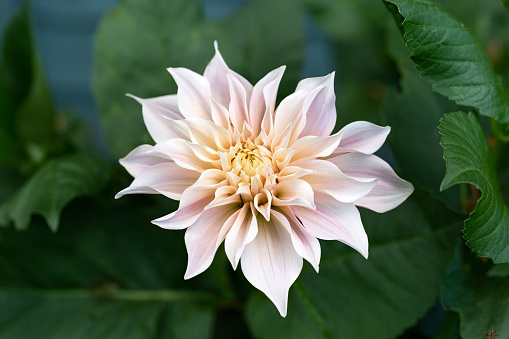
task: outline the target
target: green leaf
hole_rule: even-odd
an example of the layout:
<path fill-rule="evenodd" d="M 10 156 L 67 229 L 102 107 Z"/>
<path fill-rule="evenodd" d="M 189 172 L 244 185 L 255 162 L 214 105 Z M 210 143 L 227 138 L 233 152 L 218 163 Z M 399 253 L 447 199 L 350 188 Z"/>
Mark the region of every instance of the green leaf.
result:
<path fill-rule="evenodd" d="M 7 224 L 11 219 L 18 231 L 28 228 L 31 214 L 37 213 L 43 216 L 52 230 L 56 231 L 58 227 L 60 214 L 65 205 L 78 196 L 89 195 L 99 190 L 108 180 L 110 173 L 110 166 L 102 160 L 92 156 L 83 154 L 76 154 L 47 162 L 32 176 L 14 196 L 0 207 L 0 224 Z"/>
<path fill-rule="evenodd" d="M 444 157 L 446 161 L 446 173 L 441 186 L 442 191 L 458 183 L 468 183 L 473 184 L 483 193 L 475 209 L 465 223 L 464 236 L 467 245 L 480 256 L 489 257 L 496 263 L 509 263 L 509 210 L 504 204 L 499 188 L 496 172 L 485 135 L 479 121 L 473 113 L 467 114 L 461 112 L 446 114 L 439 125 L 442 136 L 441 144 L 444 149 Z"/>
<path fill-rule="evenodd" d="M 370 240 L 370 258 L 366 260 L 356 252 L 337 242 L 321 242 L 323 252 L 319 275 L 306 266 L 295 286 L 291 288 L 287 319 L 281 318 L 273 305 L 265 298 L 253 297 L 247 305 L 246 318 L 256 338 L 392 338 L 417 321 L 436 300 L 439 290 L 439 283 L 453 257 L 458 240 L 459 229 L 458 216 L 429 194 L 418 189 L 404 204 L 392 211 L 381 215 L 363 210 L 363 222 Z"/>
<path fill-rule="evenodd" d="M 55 134 L 54 125 L 54 108 L 42 67 L 40 59 L 35 47 L 32 35 L 32 26 L 30 14 L 30 2 L 28 1 L 12 19 L 5 32 L 0 63 L 0 162 L 16 162 L 22 151 L 35 147 L 41 149 L 45 156 L 54 141 Z M 42 159 L 31 159 L 36 161 Z"/>
<path fill-rule="evenodd" d="M 488 330 L 496 330 L 497 337 L 504 338 L 509 332 L 509 279 L 483 277 L 477 276 L 472 276 L 462 271 L 456 271 L 447 276 L 443 283 L 442 299 L 445 306 L 450 309 L 459 312 L 461 321 L 460 330 L 461 338 L 468 339 L 486 338 Z"/>
<path fill-rule="evenodd" d="M 496 264 L 498 265 L 494 265 L 487 273 L 488 276 L 493 277 L 509 277 L 509 264 Z"/>
<path fill-rule="evenodd" d="M 186 283 L 183 278 L 186 262 L 183 232 L 170 232 L 151 225 L 149 221 L 162 211 L 147 210 L 146 204 L 137 204 L 135 208 L 127 208 L 118 202 L 116 207 L 105 210 L 94 205 L 81 201 L 68 206 L 62 217 L 62 224 L 58 234 L 52 233 L 38 218 L 26 232 L 19 232 L 10 228 L 0 230 L 0 328 L 1 338 L 153 338 L 207 338 L 211 336 L 216 302 L 215 294 L 202 292 L 207 288 L 207 292 L 214 292 L 210 279 L 204 284 L 198 278 Z"/>
<path fill-rule="evenodd" d="M 397 6 L 399 12 L 395 16 L 396 22 L 400 23 L 401 16 L 405 19 L 402 23 L 404 31 L 404 37 L 412 54 L 412 58 L 423 78 L 431 83 L 434 91 L 446 96 L 460 105 L 465 105 L 477 108 L 481 114 L 494 118 L 502 122 L 509 122 L 509 104 L 500 81 L 479 44 L 468 29 L 441 6 L 431 0 L 383 0 Z"/>
<path fill-rule="evenodd" d="M 183 338 L 206 338 L 210 337 L 214 316 L 213 310 L 207 305 L 201 305 L 195 301 L 199 295 L 191 293 L 186 294 L 169 291 L 120 291 L 108 292 L 98 296 L 85 290 L 38 290 L 10 291 L 0 290 L 0 337 L 5 338 L 120 338 Z"/>

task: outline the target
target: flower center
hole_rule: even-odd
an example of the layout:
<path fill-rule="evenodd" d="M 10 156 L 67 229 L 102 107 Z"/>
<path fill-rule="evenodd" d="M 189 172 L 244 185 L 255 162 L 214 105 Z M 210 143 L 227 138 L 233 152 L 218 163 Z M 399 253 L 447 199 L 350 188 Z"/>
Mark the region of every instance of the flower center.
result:
<path fill-rule="evenodd" d="M 258 149 L 239 149 L 232 160 L 231 165 L 234 173 L 238 175 L 242 171 L 249 176 L 253 176 L 259 173 L 260 170 L 265 166 L 263 161 L 263 157 Z"/>

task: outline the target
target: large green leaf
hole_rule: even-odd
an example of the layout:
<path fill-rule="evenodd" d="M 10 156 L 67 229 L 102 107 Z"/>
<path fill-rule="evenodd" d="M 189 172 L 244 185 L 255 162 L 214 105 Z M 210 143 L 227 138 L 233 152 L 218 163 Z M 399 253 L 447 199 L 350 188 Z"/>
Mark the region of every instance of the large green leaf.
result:
<path fill-rule="evenodd" d="M 402 24 L 404 31 L 404 37 L 412 54 L 412 58 L 424 79 L 430 82 L 435 91 L 450 98 L 459 104 L 475 107 L 484 115 L 495 118 L 501 122 L 509 122 L 509 104 L 500 81 L 479 44 L 466 27 L 443 8 L 432 0 L 383 0 L 388 3 L 396 5 L 397 9 L 395 16 L 397 24 Z"/>
<path fill-rule="evenodd" d="M 0 225 L 8 224 L 11 219 L 18 230 L 28 228 L 31 214 L 36 213 L 42 215 L 46 220 L 49 226 L 53 231 L 57 231 L 61 210 L 73 199 L 79 196 L 91 194 L 97 191 L 106 183 L 111 173 L 110 165 L 95 157 L 83 154 L 76 154 L 47 162 L 32 176 L 14 196 L 0 207 Z"/>
<path fill-rule="evenodd" d="M 509 278 L 494 278 L 478 276 L 472 276 L 462 271 L 456 271 L 447 276 L 443 283 L 442 299 L 446 307 L 459 313 L 461 321 L 460 330 L 461 337 L 465 339 L 470 339 L 487 338 L 487 334 L 489 330 L 496 331 L 496 338 L 505 338 L 509 332 Z"/>
<path fill-rule="evenodd" d="M 27 232 L 19 232 L 10 228 L 0 230 L 0 338 L 206 338 L 211 337 L 216 301 L 210 276 L 185 282 L 183 278 L 186 261 L 183 233 L 164 230 L 149 224 L 149 220 L 162 211 L 147 211 L 146 203 L 141 203 L 134 209 L 120 205 L 107 211 L 92 204 L 82 202 L 70 205 L 63 215 L 61 228 L 57 234 L 51 232 L 37 219 Z"/>
<path fill-rule="evenodd" d="M 213 41 L 217 40 L 223 56 L 230 67 L 253 82 L 258 80 L 271 70 L 285 64 L 289 67 L 282 83 L 283 88 L 295 90 L 303 54 L 303 31 L 300 19 L 301 13 L 295 3 L 288 0 L 273 2 L 266 0 L 257 0 L 222 21 L 215 23 L 208 22 L 201 16 L 199 0 L 179 0 L 175 1 L 157 0 L 124 0 L 103 19 L 96 38 L 96 57 L 93 81 L 94 93 L 101 112 L 101 121 L 110 150 L 114 156 L 122 156 L 141 143 L 152 143 L 143 123 L 140 106 L 134 100 L 125 97 L 125 92 L 141 97 L 150 97 L 176 93 L 177 89 L 171 77 L 165 69 L 169 67 L 185 67 L 201 74 L 214 54 Z"/>
<path fill-rule="evenodd" d="M 465 223 L 464 236 L 467 245 L 480 256 L 492 258 L 495 263 L 509 262 L 509 209 L 504 204 L 498 184 L 497 176 L 486 138 L 479 121 L 473 113 L 467 114 L 459 112 L 447 114 L 441 121 L 440 130 L 442 137 L 441 144 L 444 149 L 444 157 L 446 161 L 446 173 L 441 186 L 442 191 L 458 183 L 468 183 L 473 184 L 483 193 L 475 209 Z"/>
<path fill-rule="evenodd" d="M 381 215 L 371 212 L 363 213 L 363 222 L 370 240 L 370 258 L 366 260 L 356 252 L 337 242 L 322 242 L 323 254 L 318 275 L 307 266 L 295 286 L 291 288 L 288 314 L 285 319 L 281 318 L 270 301 L 254 296 L 248 304 L 246 318 L 255 336 L 265 338 L 392 338 L 417 321 L 436 300 L 439 290 L 439 282 L 453 257 L 459 233 L 459 217 L 430 195 L 418 189 L 405 203 L 393 211 Z"/>
<path fill-rule="evenodd" d="M 54 139 L 54 108 L 39 56 L 36 50 L 32 36 L 32 27 L 30 15 L 30 4 L 28 0 L 21 9 L 12 19 L 5 32 L 0 63 L 0 161 L 7 161 L 11 162 L 19 156 L 20 150 L 34 148 L 46 153 Z"/>

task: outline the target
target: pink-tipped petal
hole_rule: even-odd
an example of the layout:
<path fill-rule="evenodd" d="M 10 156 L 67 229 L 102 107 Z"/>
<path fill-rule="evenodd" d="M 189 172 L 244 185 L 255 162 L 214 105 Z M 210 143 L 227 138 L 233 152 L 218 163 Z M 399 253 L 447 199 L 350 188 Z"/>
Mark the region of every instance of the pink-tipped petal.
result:
<path fill-rule="evenodd" d="M 371 154 L 377 151 L 382 146 L 390 132 L 390 126 L 383 127 L 364 121 L 356 121 L 345 126 L 341 131 L 343 134 L 341 141 L 333 155 L 335 155 L 347 152 L 358 152 L 366 154 Z"/>
<path fill-rule="evenodd" d="M 230 262 L 234 270 L 236 270 L 239 261 L 246 245 L 255 239 L 258 232 L 257 219 L 254 214 L 255 212 L 252 204 L 245 203 L 226 237 L 225 242 L 225 251 Z"/>
<path fill-rule="evenodd" d="M 335 105 L 334 82 L 334 78 L 335 72 L 323 77 L 305 79 L 299 82 L 297 87 L 297 91 L 304 88 L 320 86 L 324 86 L 315 97 L 309 97 L 304 104 L 306 112 L 306 125 L 300 134 L 300 136 L 310 135 L 323 136 L 329 136 L 335 126 L 337 117 Z"/>
<path fill-rule="evenodd" d="M 168 70 L 173 77 L 178 87 L 177 95 L 178 99 L 178 106 L 180 111 L 185 118 L 200 118 L 208 120 L 211 120 L 210 86 L 208 81 L 202 76 L 186 68 L 168 68 Z"/>
<path fill-rule="evenodd" d="M 229 75 L 237 79 L 241 84 L 249 97 L 253 87 L 247 80 L 232 70 L 228 67 L 219 51 L 217 41 L 215 41 L 214 44 L 215 50 L 215 54 L 213 58 L 207 66 L 204 73 L 204 77 L 208 80 L 210 84 L 213 84 L 210 89 L 212 98 L 224 107 L 228 107 L 230 102 L 230 92 L 228 84 L 227 75 Z"/>
<path fill-rule="evenodd" d="M 351 153 L 327 159 L 336 165 L 344 173 L 352 177 L 361 179 L 372 178 L 379 179 L 373 189 L 364 197 L 355 201 L 355 205 L 364 207 L 380 213 L 388 211 L 396 207 L 404 201 L 413 191 L 413 185 L 399 177 L 394 171 L 391 166 L 377 156 L 369 154 Z"/>
<path fill-rule="evenodd" d="M 301 178 L 313 187 L 314 191 L 320 191 L 325 192 L 332 196 L 338 201 L 346 203 L 354 202 L 368 194 L 376 184 L 377 178 L 357 178 L 350 177 L 342 172 L 335 164 L 327 160 L 302 160 L 293 164 L 302 168 L 313 169 L 315 172 Z"/>
<path fill-rule="evenodd" d="M 234 223 L 240 211 L 237 206 L 226 205 L 217 207 L 212 209 L 205 210 L 195 222 L 186 230 L 185 239 L 186 246 L 188 253 L 188 266 L 185 274 L 184 279 L 189 279 L 201 273 L 207 269 L 212 262 L 218 247 L 226 237 L 226 235 Z"/>
<path fill-rule="evenodd" d="M 274 210 L 271 213 L 273 218 L 282 224 L 284 224 L 286 228 L 290 230 L 292 242 L 297 253 L 309 262 L 318 273 L 321 251 L 319 241 L 306 230 L 295 216 L 292 210 L 288 207 L 281 207 L 280 209 L 281 213 Z"/>
<path fill-rule="evenodd" d="M 134 177 L 139 175 L 152 166 L 163 162 L 167 162 L 169 160 L 167 158 L 155 155 L 156 154 L 146 154 L 154 148 L 150 145 L 140 145 L 123 158 L 119 160 L 120 164 Z"/>
<path fill-rule="evenodd" d="M 250 124 L 253 130 L 254 135 L 260 134 L 262 121 L 266 113 L 267 109 L 272 109 L 272 114 L 275 106 L 277 93 L 280 82 L 286 67 L 287 66 L 282 66 L 270 72 L 264 77 L 254 86 L 249 106 L 249 116 Z"/>
<path fill-rule="evenodd" d="M 337 240 L 355 249 L 366 258 L 368 257 L 368 239 L 361 220 L 360 215 L 355 205 L 342 203 L 336 201 L 326 194 L 317 192 L 315 196 L 315 201 L 316 209 L 311 209 L 299 206 L 291 207 L 296 216 L 302 223 L 307 231 L 312 235 L 320 239 L 329 240 Z"/>
<path fill-rule="evenodd" d="M 257 219 L 258 227 L 258 233 L 253 241 L 245 246 L 241 259 L 241 264 L 242 270 L 246 278 L 251 284 L 264 293 L 274 304 L 282 316 L 286 316 L 289 289 L 298 276 L 302 268 L 303 263 L 302 258 L 295 250 L 290 235 L 285 228 L 281 225 L 272 221 L 268 222 L 260 215 Z"/>
<path fill-rule="evenodd" d="M 129 187 L 119 192 L 115 197 L 117 199 L 126 194 L 133 194 L 142 193 L 149 194 L 160 193 L 172 199 L 179 200 L 182 194 L 187 188 L 195 183 L 199 176 L 197 172 L 185 169 L 177 165 L 171 161 L 167 161 L 152 166 L 137 176 Z"/>

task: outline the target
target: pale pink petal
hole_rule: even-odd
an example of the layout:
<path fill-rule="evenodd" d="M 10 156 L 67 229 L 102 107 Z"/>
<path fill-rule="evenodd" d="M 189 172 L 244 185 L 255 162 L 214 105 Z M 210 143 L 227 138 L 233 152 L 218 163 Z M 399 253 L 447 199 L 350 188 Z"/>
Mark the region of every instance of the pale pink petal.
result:
<path fill-rule="evenodd" d="M 222 105 L 217 102 L 212 98 L 211 99 L 211 111 L 212 121 L 218 125 L 221 126 L 230 132 L 232 131 L 228 110 Z"/>
<path fill-rule="evenodd" d="M 270 219 L 271 208 L 273 196 L 272 195 L 267 189 L 264 188 L 260 190 L 260 193 L 256 194 L 253 200 L 253 203 L 255 208 L 260 214 L 264 216 L 267 221 Z"/>
<path fill-rule="evenodd" d="M 328 161 L 332 162 L 345 174 L 355 178 L 365 179 L 372 178 L 379 179 L 373 189 L 364 197 L 355 201 L 355 205 L 365 207 L 380 213 L 393 209 L 403 202 L 413 191 L 413 185 L 410 183 L 398 177 L 390 165 L 375 155 L 356 153 L 348 153 L 328 159 Z"/>
<path fill-rule="evenodd" d="M 300 221 L 296 218 L 292 210 L 288 207 L 281 207 L 280 209 L 281 213 L 272 209 L 271 216 L 282 224 L 285 224 L 285 227 L 291 231 L 291 237 L 293 245 L 297 253 L 309 262 L 318 273 L 319 269 L 319 265 L 321 253 L 321 250 L 319 242 L 316 237 L 312 236 L 302 225 Z"/>
<path fill-rule="evenodd" d="M 234 270 L 236 270 L 239 261 L 246 245 L 255 239 L 258 232 L 257 219 L 254 215 L 255 212 L 252 204 L 245 203 L 234 223 L 227 234 L 225 241 L 225 251 L 231 263 Z"/>
<path fill-rule="evenodd" d="M 170 95 L 159 97 L 144 99 L 129 94 L 127 95 L 138 101 L 142 106 L 142 111 L 144 122 L 150 135 L 155 142 L 162 142 L 178 136 L 168 122 L 168 119 L 173 120 L 177 120 L 185 118 L 179 112 L 177 104 L 177 95 Z"/>
<path fill-rule="evenodd" d="M 313 190 L 325 192 L 329 194 L 339 201 L 346 203 L 354 202 L 359 199 L 367 195 L 373 188 L 376 184 L 377 178 L 356 178 L 350 177 L 342 172 L 335 164 L 327 160 L 313 160 L 303 160 L 295 163 L 293 165 L 316 171 L 301 178 L 311 185 Z"/>
<path fill-rule="evenodd" d="M 306 125 L 300 134 L 301 137 L 306 135 L 327 136 L 331 133 L 335 126 L 337 117 L 335 105 L 334 82 L 334 72 L 326 76 L 322 77 L 305 79 L 301 81 L 297 87 L 296 91 L 309 87 L 324 86 L 315 97 L 308 97 L 304 103 L 306 114 Z"/>
<path fill-rule="evenodd" d="M 189 134 L 192 142 L 198 144 L 206 146 L 215 150 L 218 150 L 218 145 L 216 141 L 212 125 L 214 124 L 210 120 L 206 120 L 197 118 L 184 119 L 185 124 L 189 127 Z"/>
<path fill-rule="evenodd" d="M 182 139 L 172 139 L 161 143 L 156 144 L 151 152 L 155 152 L 157 154 L 164 154 L 173 160 L 180 166 L 184 168 L 201 172 L 214 166 L 203 158 L 207 159 L 203 154 L 207 153 L 203 146 L 190 143 Z M 198 153 L 201 149 L 202 153 Z"/>
<path fill-rule="evenodd" d="M 340 143 L 342 137 L 342 133 L 341 131 L 333 135 L 325 137 L 315 136 L 305 136 L 296 140 L 290 147 L 295 148 L 295 152 L 291 158 L 295 161 L 301 159 L 315 158 L 320 157 L 327 157 L 337 148 Z"/>
<path fill-rule="evenodd" d="M 230 91 L 230 98 L 229 109 L 230 119 L 233 125 L 239 133 L 243 131 L 243 127 L 246 122 L 249 123 L 249 119 L 248 106 L 247 107 L 248 100 L 246 92 L 240 81 L 233 77 L 228 75 L 227 77 Z"/>
<path fill-rule="evenodd" d="M 177 165 L 171 161 L 167 161 L 152 166 L 137 176 L 131 184 L 130 186 L 116 194 L 115 198 L 117 199 L 126 194 L 133 194 L 142 193 L 149 194 L 160 193 L 172 199 L 179 200 L 182 194 L 187 188 L 195 183 L 199 176 L 197 172 L 185 169 Z"/>
<path fill-rule="evenodd" d="M 337 240 L 355 249 L 366 258 L 368 257 L 368 239 L 361 220 L 360 215 L 356 207 L 352 204 L 339 203 L 326 194 L 317 192 L 315 196 L 315 201 L 316 209 L 310 209 L 305 207 L 295 206 L 292 209 L 297 217 L 303 224 L 305 229 L 312 235 L 320 239 L 329 240 Z"/>
<path fill-rule="evenodd" d="M 273 221 L 267 222 L 262 216 L 257 217 L 258 228 L 258 232 L 254 240 L 245 246 L 241 259 L 242 270 L 246 278 L 252 285 L 266 294 L 269 299 L 273 302 L 282 316 L 286 316 L 289 289 L 298 276 L 302 268 L 303 263 L 302 258 L 295 250 L 290 235 L 282 225 Z"/>
<path fill-rule="evenodd" d="M 339 131 L 344 133 L 338 148 L 334 151 L 333 155 L 335 155 L 347 152 L 358 152 L 368 154 L 376 152 L 384 143 L 390 131 L 390 126 L 383 127 L 364 121 L 358 121 L 348 124 Z"/>
<path fill-rule="evenodd" d="M 202 76 L 186 68 L 168 68 L 178 87 L 177 95 L 178 99 L 178 106 L 180 111 L 185 118 L 201 118 L 207 120 L 211 120 L 210 86 L 208 81 Z"/>
<path fill-rule="evenodd" d="M 148 168 L 152 166 L 160 163 L 169 161 L 169 159 L 153 154 L 146 154 L 154 148 L 150 145 L 141 145 L 131 151 L 128 155 L 123 158 L 119 160 L 120 164 L 125 167 L 128 172 L 134 177 L 139 175 Z"/>
<path fill-rule="evenodd" d="M 240 212 L 237 205 L 227 205 L 205 210 L 199 217 L 186 231 L 185 238 L 186 247 L 188 252 L 188 264 L 184 279 L 189 279 L 201 273 L 207 269 L 212 262 L 217 249 L 224 239 L 237 218 L 236 218 Z"/>
<path fill-rule="evenodd" d="M 318 87 L 311 87 L 300 90 L 283 99 L 276 110 L 274 120 L 274 134 L 277 135 L 284 131 L 290 123 L 292 126 L 290 142 L 296 140 L 306 125 L 306 113 L 304 103 L 308 100 L 313 100 L 323 87 L 324 86 Z"/>
<path fill-rule="evenodd" d="M 306 181 L 299 179 L 294 179 L 292 180 L 286 180 L 279 183 L 274 187 L 273 197 L 272 204 L 276 206 L 289 206 L 296 205 L 309 207 L 314 209 L 314 193 L 312 188 Z"/>
<path fill-rule="evenodd" d="M 214 44 L 215 50 L 215 54 L 213 58 L 209 63 L 205 69 L 204 76 L 212 85 L 210 89 L 212 98 L 224 107 L 228 107 L 230 102 L 230 92 L 228 84 L 227 75 L 229 75 L 237 79 L 241 84 L 249 97 L 253 87 L 247 80 L 232 70 L 228 67 L 219 51 L 217 41 L 215 41 Z"/>
<path fill-rule="evenodd" d="M 267 110 L 272 110 L 272 114 L 275 106 L 278 88 L 286 66 L 282 66 L 270 72 L 264 77 L 254 86 L 249 106 L 249 116 L 250 124 L 253 130 L 253 134 L 256 135 L 260 134 L 262 121 L 267 111 Z"/>

